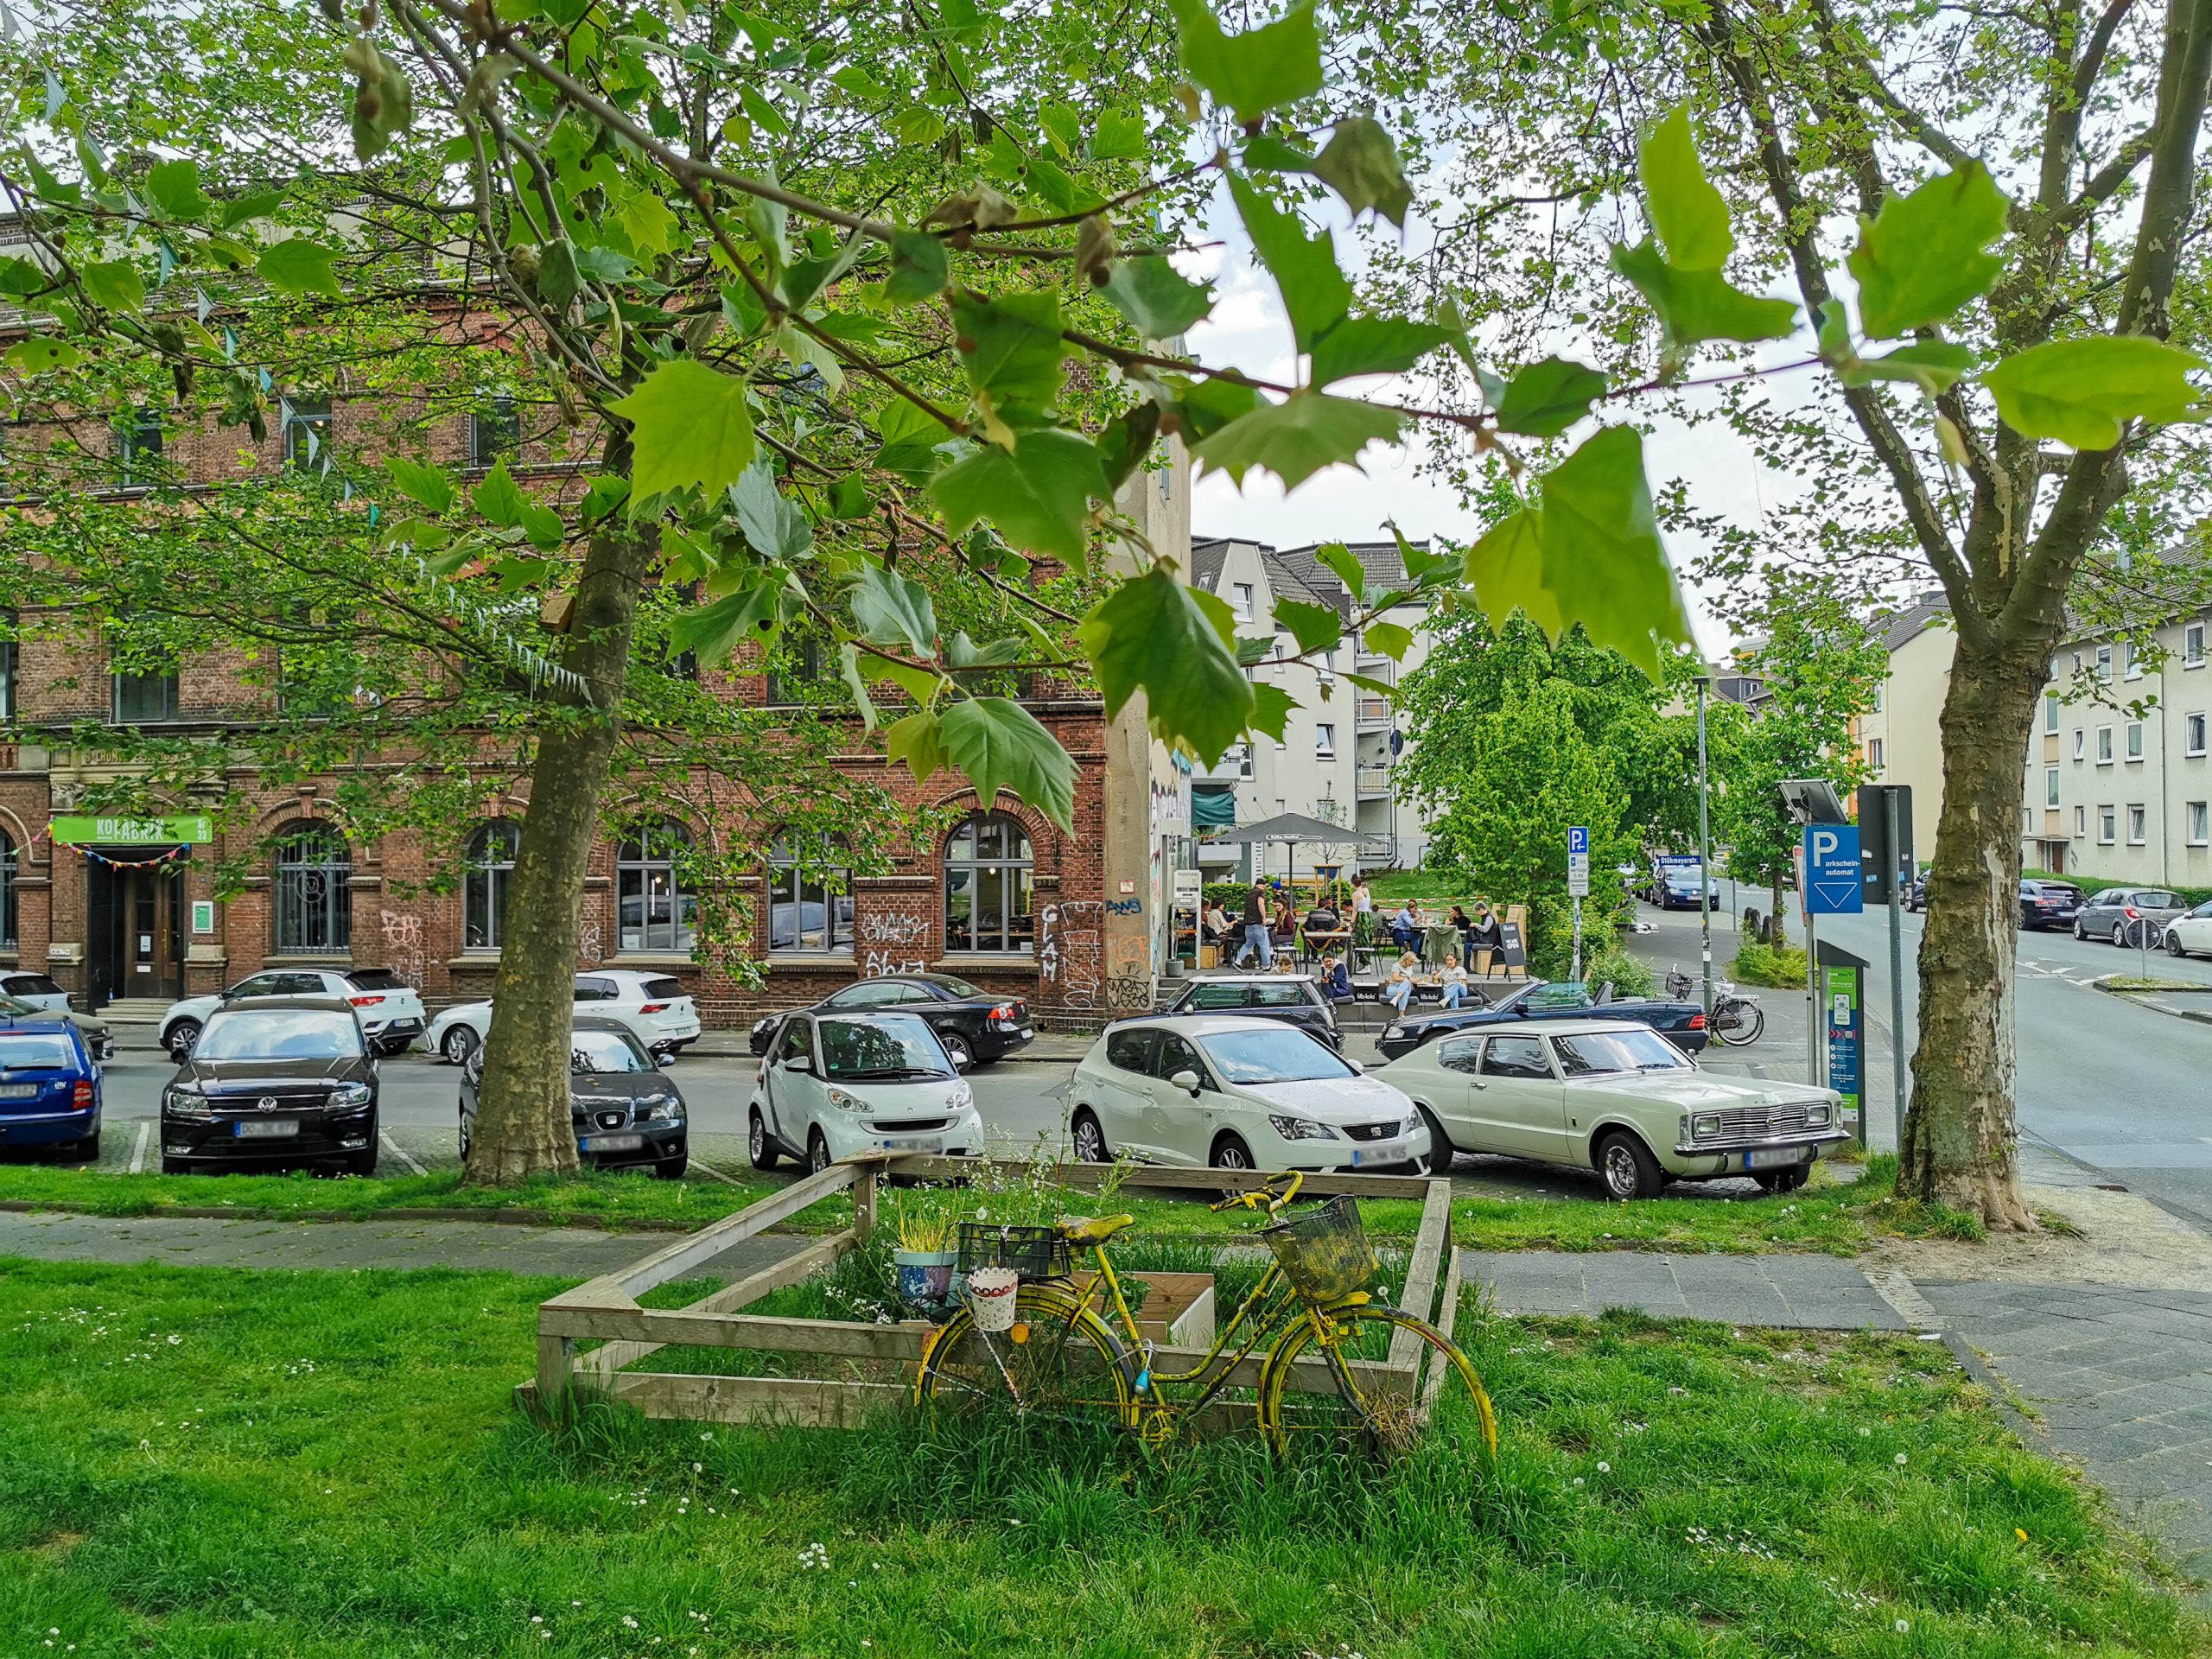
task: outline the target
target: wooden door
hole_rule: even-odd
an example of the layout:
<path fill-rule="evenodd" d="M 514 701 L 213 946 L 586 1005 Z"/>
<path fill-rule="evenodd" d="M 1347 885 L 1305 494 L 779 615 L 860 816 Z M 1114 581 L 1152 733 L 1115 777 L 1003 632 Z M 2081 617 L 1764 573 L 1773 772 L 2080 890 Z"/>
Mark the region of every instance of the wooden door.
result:
<path fill-rule="evenodd" d="M 181 872 L 171 867 L 132 868 L 124 874 L 122 977 L 116 994 L 127 997 L 154 997 L 174 1000 L 182 995 Z"/>

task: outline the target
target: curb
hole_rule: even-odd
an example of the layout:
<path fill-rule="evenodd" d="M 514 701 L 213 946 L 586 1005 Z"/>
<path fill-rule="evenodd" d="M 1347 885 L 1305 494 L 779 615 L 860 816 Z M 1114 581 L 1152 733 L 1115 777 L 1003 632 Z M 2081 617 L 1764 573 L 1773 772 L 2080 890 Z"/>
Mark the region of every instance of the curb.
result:
<path fill-rule="evenodd" d="M 2113 982 L 2114 976 L 2102 976 L 2090 982 L 2094 989 L 2171 1017 L 2202 1024 L 2212 1024 L 2212 1007 L 2196 1008 L 2171 1006 L 2157 999 L 2170 996 L 2203 996 L 2212 1001 L 2212 986 L 2164 987 L 2153 989 L 2120 987 Z"/>
<path fill-rule="evenodd" d="M 395 1208 L 361 1212 L 347 1211 L 271 1211 L 258 1207 L 160 1206 L 125 1216 L 54 1202 L 0 1199 L 0 1213 L 76 1215 L 121 1222 L 170 1219 L 241 1220 L 329 1224 L 384 1221 L 419 1222 L 466 1222 L 499 1225 L 581 1230 L 607 1233 L 656 1233 L 675 1237 L 690 1236 L 698 1229 L 617 1217 L 557 1219 L 546 1212 L 510 1209 L 487 1210 L 443 1207 Z"/>

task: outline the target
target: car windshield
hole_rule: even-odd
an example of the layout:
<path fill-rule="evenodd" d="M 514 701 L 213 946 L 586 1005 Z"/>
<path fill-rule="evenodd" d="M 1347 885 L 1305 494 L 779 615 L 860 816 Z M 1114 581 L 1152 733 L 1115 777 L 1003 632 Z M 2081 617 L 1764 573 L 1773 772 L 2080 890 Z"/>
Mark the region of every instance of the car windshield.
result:
<path fill-rule="evenodd" d="M 627 1033 L 604 1030 L 580 1029 L 571 1031 L 571 1071 L 577 1073 L 642 1073 L 658 1069 Z"/>
<path fill-rule="evenodd" d="M 1602 1074 L 1688 1069 L 1688 1061 L 1663 1039 L 1651 1031 L 1640 1029 L 1577 1033 L 1552 1039 L 1565 1076 L 1570 1078 Z"/>
<path fill-rule="evenodd" d="M 55 1034 L 0 1032 L 0 1071 L 73 1070 L 73 1056 L 66 1039 Z"/>
<path fill-rule="evenodd" d="M 917 1015 L 892 1015 L 872 1020 L 823 1019 L 818 1024 L 824 1077 L 851 1081 L 897 1080 L 950 1077 L 954 1072 L 932 1029 Z"/>
<path fill-rule="evenodd" d="M 1198 1041 L 1225 1081 L 1236 1084 L 1252 1084 L 1341 1078 L 1357 1075 L 1350 1065 L 1304 1031 L 1287 1025 L 1263 1030 L 1239 1030 L 1213 1033 Z"/>
<path fill-rule="evenodd" d="M 938 976 L 932 982 L 956 998 L 981 998 L 988 995 L 979 987 L 957 976 Z"/>
<path fill-rule="evenodd" d="M 402 991 L 410 988 L 405 981 L 391 969 L 384 968 L 372 968 L 352 970 L 345 977 L 355 988 L 365 991 Z"/>
<path fill-rule="evenodd" d="M 359 1057 L 363 1052 L 359 1027 L 350 1014 L 330 1009 L 263 1009 L 220 1010 L 210 1018 L 192 1053 L 195 1060 L 296 1058 L 326 1060 Z"/>
<path fill-rule="evenodd" d="M 1504 1006 L 1522 1007 L 1532 1009 L 1587 1008 L 1592 1005 L 1587 986 L 1579 982 L 1539 982 L 1512 996 Z"/>

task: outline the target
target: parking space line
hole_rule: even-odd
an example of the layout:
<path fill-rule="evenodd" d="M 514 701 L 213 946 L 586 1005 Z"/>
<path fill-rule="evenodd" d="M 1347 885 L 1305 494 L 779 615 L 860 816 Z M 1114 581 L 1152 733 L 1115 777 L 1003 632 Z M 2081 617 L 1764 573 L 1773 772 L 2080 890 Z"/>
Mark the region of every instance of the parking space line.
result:
<path fill-rule="evenodd" d="M 731 1185 L 742 1186 L 744 1183 L 707 1163 L 693 1154 L 689 1159 L 689 1168 L 704 1173 Z"/>
<path fill-rule="evenodd" d="M 401 1160 L 414 1173 L 418 1175 L 427 1174 L 427 1168 L 399 1146 L 388 1133 L 379 1131 L 379 1140 L 385 1148 Z"/>
<path fill-rule="evenodd" d="M 128 1166 L 128 1173 L 135 1175 L 143 1173 L 153 1125 L 150 1121 L 142 1121 L 138 1127 Z"/>

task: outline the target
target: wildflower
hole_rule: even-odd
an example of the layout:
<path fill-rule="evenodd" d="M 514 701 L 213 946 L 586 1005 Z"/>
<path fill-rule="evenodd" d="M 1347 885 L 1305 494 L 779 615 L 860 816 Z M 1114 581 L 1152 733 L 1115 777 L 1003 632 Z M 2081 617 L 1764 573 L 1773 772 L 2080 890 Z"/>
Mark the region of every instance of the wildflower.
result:
<path fill-rule="evenodd" d="M 2029 1537 L 2024 1529 L 2016 1526 L 2014 1529 L 2017 1536 L 2021 1542 L 2024 1543 L 2029 1541 Z"/>
<path fill-rule="evenodd" d="M 1601 1460 L 1596 1465 L 1598 1472 L 1603 1474 L 1610 1472 L 1610 1463 Z"/>
<path fill-rule="evenodd" d="M 1906 1453 L 1899 1452 L 1895 1455 L 1893 1461 L 1895 1465 L 1901 1467 L 1905 1465 L 1909 1460 Z"/>
<path fill-rule="evenodd" d="M 1575 1477 L 1573 1484 L 1576 1487 L 1582 1487 L 1586 1484 L 1584 1477 Z"/>
<path fill-rule="evenodd" d="M 1895 1622 L 1895 1629 L 1900 1634 L 1907 1633 L 1910 1629 L 1910 1620 L 1899 1617 Z"/>

